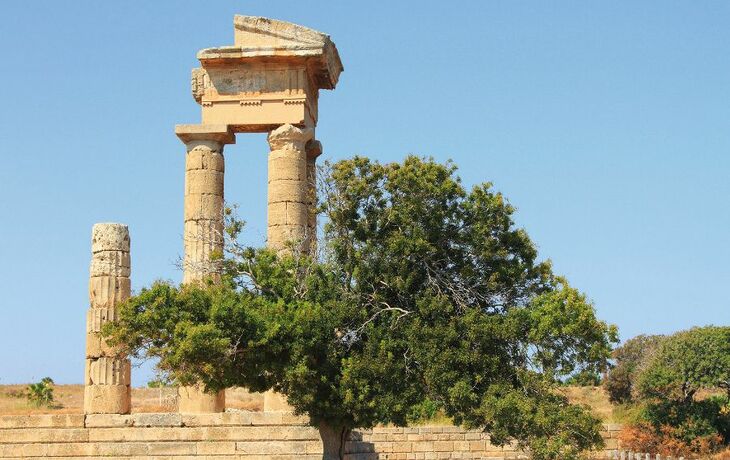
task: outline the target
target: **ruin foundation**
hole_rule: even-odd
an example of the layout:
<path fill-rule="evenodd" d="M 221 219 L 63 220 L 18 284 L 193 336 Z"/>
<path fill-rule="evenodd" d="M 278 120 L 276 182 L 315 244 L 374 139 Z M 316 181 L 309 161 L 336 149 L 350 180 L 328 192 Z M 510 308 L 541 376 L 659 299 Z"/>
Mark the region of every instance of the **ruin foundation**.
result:
<path fill-rule="evenodd" d="M 317 430 L 306 425 L 306 419 L 281 413 L 231 412 L 219 414 L 60 415 L 0 416 L 0 458 L 42 458 L 74 460 L 109 459 L 133 459 L 172 460 L 195 459 L 224 460 L 321 460 L 322 444 Z M 504 448 L 492 446 L 487 434 L 446 426 L 425 426 L 410 428 L 381 428 L 353 432 L 346 446 L 347 460 L 408 459 L 483 459 L 500 460 L 524 458 L 523 454 L 508 446 Z M 606 425 L 603 434 L 607 444 L 606 451 L 595 452 L 595 458 L 608 458 L 612 451 L 619 448 L 618 439 L 619 425 Z"/>

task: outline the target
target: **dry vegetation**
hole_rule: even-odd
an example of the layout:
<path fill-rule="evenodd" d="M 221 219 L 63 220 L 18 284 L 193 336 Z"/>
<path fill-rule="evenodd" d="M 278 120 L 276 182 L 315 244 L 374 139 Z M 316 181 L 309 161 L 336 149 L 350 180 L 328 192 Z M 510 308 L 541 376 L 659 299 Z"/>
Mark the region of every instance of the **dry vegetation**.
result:
<path fill-rule="evenodd" d="M 32 407 L 22 395 L 27 385 L 2 385 L 0 389 L 0 415 L 16 415 L 50 413 L 81 413 L 83 405 L 83 385 L 55 385 L 54 392 L 57 407 L 51 409 Z M 607 393 L 600 387 L 566 387 L 562 389 L 571 402 L 590 406 L 596 416 L 608 423 L 621 422 L 620 408 L 616 408 L 609 403 Z M 134 388 L 132 398 L 133 412 L 170 412 L 175 410 L 176 388 Z M 263 405 L 263 395 L 249 393 L 242 389 L 229 389 L 226 393 L 226 407 L 232 409 L 260 411 Z M 445 417 L 438 416 L 433 420 L 428 420 L 430 424 L 447 424 L 451 422 Z"/>
<path fill-rule="evenodd" d="M 82 413 L 83 404 L 83 385 L 54 385 L 55 406 L 51 408 L 42 407 L 38 408 L 28 404 L 27 400 L 24 395 L 27 385 L 1 385 L 0 390 L 0 415 L 9 415 Z M 175 396 L 176 388 L 133 388 L 132 393 L 132 411 L 137 413 L 152 412 L 173 412 L 176 408 Z M 263 408 L 263 395 L 251 394 L 242 389 L 229 389 L 226 393 L 226 407 L 233 409 L 259 411 Z"/>
<path fill-rule="evenodd" d="M 611 404 L 607 392 L 601 387 L 588 387 L 570 386 L 561 388 L 565 395 L 572 403 L 590 406 L 594 415 L 607 423 L 621 423 L 621 414 L 616 411 L 617 407 Z"/>

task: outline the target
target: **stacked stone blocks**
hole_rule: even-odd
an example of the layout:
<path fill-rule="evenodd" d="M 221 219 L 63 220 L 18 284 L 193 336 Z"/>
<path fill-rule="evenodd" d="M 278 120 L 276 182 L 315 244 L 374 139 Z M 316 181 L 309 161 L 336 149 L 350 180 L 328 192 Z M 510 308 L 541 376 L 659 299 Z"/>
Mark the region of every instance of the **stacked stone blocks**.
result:
<path fill-rule="evenodd" d="M 268 141 L 271 149 L 268 162 L 268 246 L 279 251 L 285 251 L 295 248 L 305 253 L 309 251 L 314 236 L 310 228 L 310 215 L 312 199 L 311 180 L 312 172 L 306 149 L 307 143 L 313 139 L 314 131 L 310 128 L 300 128 L 286 123 L 268 134 Z"/>
<path fill-rule="evenodd" d="M 181 460 L 186 459 L 235 460 L 320 460 L 322 456 L 321 442 L 317 429 L 307 426 L 307 419 L 284 413 L 231 412 L 218 414 L 202 414 L 60 415 L 0 416 L 0 458 L 63 458 L 69 460 L 101 458 L 110 459 L 130 459 Z M 346 460 L 405 459 L 486 459 L 503 460 L 527 457 L 510 445 L 504 448 L 492 446 L 486 434 L 447 426 L 426 426 L 410 428 L 383 428 L 354 432 L 346 446 Z M 619 448 L 616 438 L 621 426 L 607 425 L 603 434 L 608 450 L 594 453 L 594 458 L 609 458 L 613 450 Z"/>
<path fill-rule="evenodd" d="M 187 143 L 184 202 L 184 284 L 211 276 L 215 277 L 218 271 L 216 265 L 212 260 L 212 255 L 223 252 L 223 220 L 225 163 L 222 144 L 213 140 L 198 140 Z"/>
<path fill-rule="evenodd" d="M 131 363 L 118 349 L 109 346 L 101 336 L 102 327 L 108 322 L 117 320 L 117 307 L 131 296 L 131 281 L 130 238 L 127 226 L 121 224 L 108 223 L 94 225 L 92 232 L 92 258 L 90 270 L 89 292 L 90 306 L 87 315 L 84 411 L 89 414 L 98 413 L 126 414 L 131 410 Z"/>

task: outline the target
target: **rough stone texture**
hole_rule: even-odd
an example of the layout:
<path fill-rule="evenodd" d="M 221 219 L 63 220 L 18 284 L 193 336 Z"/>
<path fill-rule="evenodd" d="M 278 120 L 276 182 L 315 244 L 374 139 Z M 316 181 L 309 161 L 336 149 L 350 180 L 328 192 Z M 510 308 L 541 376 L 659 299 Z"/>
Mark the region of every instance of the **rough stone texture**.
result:
<path fill-rule="evenodd" d="M 102 326 L 107 322 L 116 320 L 118 305 L 129 298 L 131 293 L 131 283 L 129 277 L 131 273 L 130 246 L 129 232 L 126 225 L 111 223 L 95 224 L 92 230 L 92 259 L 90 267 L 89 295 L 90 307 L 87 316 L 86 352 L 84 408 L 85 413 L 124 414 L 131 410 L 131 365 L 129 360 L 116 349 L 107 345 L 100 335 Z"/>
<path fill-rule="evenodd" d="M 311 245 L 312 235 L 309 231 L 311 197 L 308 180 L 306 144 L 311 140 L 314 134 L 312 129 L 296 127 L 286 123 L 270 133 L 268 139 L 270 147 L 268 175 L 268 227 L 267 234 L 269 247 L 282 251 L 292 249 L 307 252 Z"/>
<path fill-rule="evenodd" d="M 15 416 L 0 417 L 0 458 L 131 459 L 210 459 L 229 460 L 288 459 L 321 460 L 322 445 L 318 430 L 307 426 L 307 419 L 284 413 L 268 414 L 249 412 L 232 412 L 216 414 L 57 415 Z M 524 458 L 523 454 L 508 446 L 503 448 L 492 446 L 487 434 L 448 426 L 377 429 L 354 432 L 346 446 L 348 460 L 402 459 L 492 459 L 496 460 Z M 607 458 L 608 454 L 619 448 L 617 436 L 621 426 L 611 425 L 605 427 L 603 434 L 608 450 L 594 453 L 596 458 Z"/>
<path fill-rule="evenodd" d="M 200 387 L 193 386 L 187 387 L 179 387 L 178 392 L 178 412 L 183 414 L 192 413 L 218 413 L 225 411 L 225 391 L 220 391 L 212 394 L 204 392 Z"/>
<path fill-rule="evenodd" d="M 202 122 L 209 124 L 227 124 L 236 132 L 267 132 L 284 123 L 307 126 L 315 126 L 318 118 L 318 94 L 320 89 L 334 89 L 343 67 L 335 45 L 327 35 L 299 25 L 260 17 L 236 16 L 234 20 L 235 34 L 235 45 L 201 50 L 197 55 L 203 68 L 193 69 L 191 81 L 193 97 L 202 107 Z"/>
<path fill-rule="evenodd" d="M 186 140 L 187 151 L 186 156 L 185 188 L 184 199 L 184 239 L 183 282 L 188 283 L 202 280 L 207 277 L 216 277 L 220 269 L 212 259 L 214 252 L 223 253 L 223 220 L 225 163 L 223 153 L 223 144 L 219 141 L 221 134 L 216 131 L 209 133 L 206 140 L 206 133 L 200 132 L 181 134 L 178 126 L 178 136 Z"/>

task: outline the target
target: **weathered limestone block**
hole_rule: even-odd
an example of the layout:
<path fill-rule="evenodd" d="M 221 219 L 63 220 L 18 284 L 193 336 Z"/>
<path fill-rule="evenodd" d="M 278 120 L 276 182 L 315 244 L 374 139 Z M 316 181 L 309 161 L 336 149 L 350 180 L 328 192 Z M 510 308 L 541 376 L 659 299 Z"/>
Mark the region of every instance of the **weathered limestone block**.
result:
<path fill-rule="evenodd" d="M 224 202 L 222 195 L 202 194 L 188 194 L 185 200 L 185 221 L 212 220 L 221 221 Z"/>
<path fill-rule="evenodd" d="M 220 391 L 212 394 L 204 391 L 201 386 L 190 386 L 186 387 L 179 387 L 178 392 L 179 397 L 178 402 L 178 412 L 183 414 L 192 413 L 211 413 L 224 412 L 225 408 L 225 391 Z"/>
<path fill-rule="evenodd" d="M 131 410 L 131 385 L 88 385 L 85 387 L 84 400 L 84 412 L 87 414 L 128 414 Z"/>
<path fill-rule="evenodd" d="M 186 195 L 205 194 L 217 195 L 222 197 L 224 190 L 224 173 L 219 171 L 200 169 L 195 169 L 186 171 L 186 181 L 187 185 L 186 190 Z"/>
<path fill-rule="evenodd" d="M 202 280 L 207 277 L 215 276 L 220 271 L 219 264 L 214 258 L 213 254 L 222 254 L 224 241 L 222 215 L 221 209 L 221 219 L 209 219 L 189 220 L 184 223 L 184 263 L 183 282 L 188 283 Z"/>
<path fill-rule="evenodd" d="M 104 324 L 117 319 L 116 306 L 130 298 L 131 292 L 131 283 L 129 278 L 131 269 L 129 232 L 127 226 L 120 224 L 95 224 L 92 231 L 92 260 L 90 268 L 89 294 L 90 308 L 87 313 L 87 322 L 84 413 L 128 413 L 131 408 L 131 365 L 129 360 L 117 349 L 106 344 L 100 333 Z"/>
<path fill-rule="evenodd" d="M 115 223 L 101 223 L 93 225 L 92 234 L 92 253 L 96 253 L 104 251 L 120 251 L 130 253 L 130 239 L 127 225 Z"/>
<path fill-rule="evenodd" d="M 102 356 L 86 360 L 86 385 L 131 385 L 131 365 L 129 360 L 124 357 L 113 357 Z"/>
<path fill-rule="evenodd" d="M 89 292 L 90 302 L 93 308 L 103 309 L 112 308 L 128 299 L 131 292 L 131 282 L 127 275 L 119 275 L 115 276 L 91 276 L 89 280 Z M 125 273 L 130 273 L 128 268 Z"/>
<path fill-rule="evenodd" d="M 90 276 L 95 277 L 111 276 L 120 277 L 129 277 L 131 264 L 129 251 L 115 250 L 104 250 L 95 252 L 91 263 L 90 272 Z"/>

